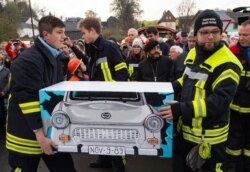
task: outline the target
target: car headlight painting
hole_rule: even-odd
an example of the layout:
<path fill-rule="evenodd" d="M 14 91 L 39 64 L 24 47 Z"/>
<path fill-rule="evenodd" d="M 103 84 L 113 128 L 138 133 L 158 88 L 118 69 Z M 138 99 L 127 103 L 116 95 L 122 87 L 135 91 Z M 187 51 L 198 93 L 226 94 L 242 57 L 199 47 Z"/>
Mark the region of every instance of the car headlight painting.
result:
<path fill-rule="evenodd" d="M 63 112 L 55 112 L 57 113 L 53 114 L 51 121 L 52 121 L 52 126 L 56 127 L 54 128 L 62 129 L 66 128 L 69 124 L 70 120 L 68 116 L 68 115 Z"/>
<path fill-rule="evenodd" d="M 159 117 L 155 115 L 152 115 L 148 116 L 145 120 L 145 127 L 149 129 L 149 130 L 153 132 L 161 130 L 163 126 L 163 120 Z"/>

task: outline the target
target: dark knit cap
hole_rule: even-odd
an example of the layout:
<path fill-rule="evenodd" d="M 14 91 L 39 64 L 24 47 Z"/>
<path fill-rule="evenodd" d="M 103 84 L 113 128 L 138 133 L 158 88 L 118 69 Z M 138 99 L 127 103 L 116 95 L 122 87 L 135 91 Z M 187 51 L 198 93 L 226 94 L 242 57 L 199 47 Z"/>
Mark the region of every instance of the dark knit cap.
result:
<path fill-rule="evenodd" d="M 205 10 L 199 14 L 195 22 L 194 27 L 194 35 L 196 36 L 199 29 L 206 26 L 218 26 L 222 33 L 223 25 L 223 24 L 219 16 L 215 11 L 211 10 L 207 10 L 209 9 Z"/>
<path fill-rule="evenodd" d="M 145 45 L 144 50 L 145 52 L 149 52 L 151 50 L 156 46 L 160 43 L 159 42 L 153 39 L 150 39 L 148 43 Z"/>

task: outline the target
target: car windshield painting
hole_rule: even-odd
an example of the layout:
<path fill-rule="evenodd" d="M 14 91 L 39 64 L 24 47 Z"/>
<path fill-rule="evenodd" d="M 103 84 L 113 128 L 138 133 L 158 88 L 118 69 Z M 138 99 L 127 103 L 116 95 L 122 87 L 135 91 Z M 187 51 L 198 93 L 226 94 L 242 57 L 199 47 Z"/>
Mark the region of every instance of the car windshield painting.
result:
<path fill-rule="evenodd" d="M 140 101 L 140 97 L 139 97 L 138 93 L 134 92 L 102 92 L 98 91 L 93 92 L 79 91 L 72 91 L 70 94 L 70 98 L 73 100 L 106 100 L 121 101 L 119 100 L 128 101 Z"/>

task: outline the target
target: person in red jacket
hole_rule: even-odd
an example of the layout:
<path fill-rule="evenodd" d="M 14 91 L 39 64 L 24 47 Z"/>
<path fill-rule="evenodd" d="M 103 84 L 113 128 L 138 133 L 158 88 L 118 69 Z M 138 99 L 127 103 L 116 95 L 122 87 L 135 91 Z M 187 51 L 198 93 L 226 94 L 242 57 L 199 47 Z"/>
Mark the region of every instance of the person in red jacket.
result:
<path fill-rule="evenodd" d="M 14 39 L 10 40 L 9 40 L 7 44 L 6 44 L 4 48 L 10 58 L 10 62 L 9 62 L 10 64 L 14 61 L 17 56 L 21 51 L 22 47 L 24 50 L 24 48 L 28 48 L 28 46 L 20 40 L 16 39 L 18 40 L 12 40 Z"/>

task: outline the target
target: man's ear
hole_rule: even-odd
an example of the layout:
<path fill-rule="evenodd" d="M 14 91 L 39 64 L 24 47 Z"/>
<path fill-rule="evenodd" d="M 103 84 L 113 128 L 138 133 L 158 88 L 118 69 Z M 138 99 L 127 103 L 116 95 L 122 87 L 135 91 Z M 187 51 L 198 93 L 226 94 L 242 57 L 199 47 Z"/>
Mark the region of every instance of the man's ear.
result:
<path fill-rule="evenodd" d="M 47 31 L 43 31 L 42 34 L 43 38 L 46 39 L 46 37 L 47 37 L 49 33 Z"/>
<path fill-rule="evenodd" d="M 96 30 L 94 28 L 90 28 L 89 32 L 96 33 Z"/>

